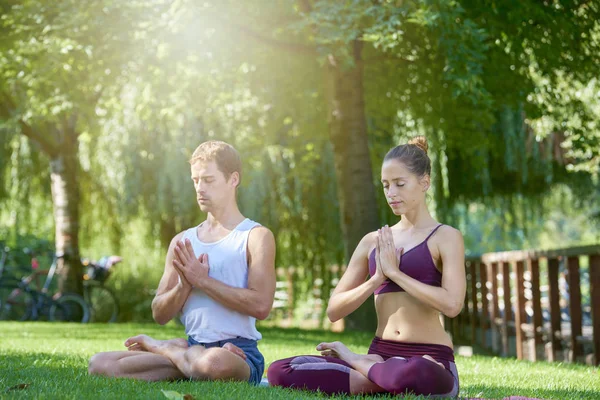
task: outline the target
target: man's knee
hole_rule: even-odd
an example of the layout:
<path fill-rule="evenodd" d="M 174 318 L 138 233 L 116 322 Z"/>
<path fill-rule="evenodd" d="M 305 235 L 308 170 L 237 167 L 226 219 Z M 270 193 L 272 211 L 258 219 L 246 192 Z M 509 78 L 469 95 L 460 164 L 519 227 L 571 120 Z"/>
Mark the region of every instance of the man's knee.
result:
<path fill-rule="evenodd" d="M 114 367 L 115 362 L 110 362 L 107 353 L 97 353 L 90 358 L 88 366 L 88 373 L 91 375 L 109 375 L 109 367 L 112 366 Z"/>
<path fill-rule="evenodd" d="M 190 373 L 192 378 L 212 380 L 225 380 L 238 378 L 239 373 L 238 370 L 239 366 L 234 363 L 231 357 L 226 357 L 230 355 L 219 348 L 211 348 L 203 351 L 200 356 L 191 361 L 191 369 Z"/>

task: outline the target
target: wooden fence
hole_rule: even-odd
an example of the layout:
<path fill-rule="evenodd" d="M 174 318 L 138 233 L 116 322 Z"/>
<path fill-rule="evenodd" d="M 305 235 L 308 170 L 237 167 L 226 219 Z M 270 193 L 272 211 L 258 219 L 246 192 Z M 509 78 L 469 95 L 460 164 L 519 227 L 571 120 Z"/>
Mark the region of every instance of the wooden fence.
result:
<path fill-rule="evenodd" d="M 446 319 L 447 329 L 459 342 L 477 345 L 503 356 L 515 355 L 519 359 L 579 362 L 598 365 L 600 360 L 600 245 L 545 251 L 517 251 L 490 253 L 467 259 L 467 290 L 465 306 L 459 316 L 451 320 Z"/>

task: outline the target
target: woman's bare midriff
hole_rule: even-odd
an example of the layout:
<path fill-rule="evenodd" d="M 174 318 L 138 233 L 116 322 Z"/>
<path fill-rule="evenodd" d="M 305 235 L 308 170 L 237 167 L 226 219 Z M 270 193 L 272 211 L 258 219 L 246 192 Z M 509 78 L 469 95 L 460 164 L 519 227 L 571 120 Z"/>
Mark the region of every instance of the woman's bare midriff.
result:
<path fill-rule="evenodd" d="M 437 310 L 427 306 L 405 292 L 392 292 L 378 295 L 375 296 L 375 305 L 378 317 L 378 323 L 376 334 L 380 339 L 404 342 L 424 343 L 445 345 L 453 349 L 453 345 L 449 335 L 445 331 L 441 323 L 440 314 Z"/>

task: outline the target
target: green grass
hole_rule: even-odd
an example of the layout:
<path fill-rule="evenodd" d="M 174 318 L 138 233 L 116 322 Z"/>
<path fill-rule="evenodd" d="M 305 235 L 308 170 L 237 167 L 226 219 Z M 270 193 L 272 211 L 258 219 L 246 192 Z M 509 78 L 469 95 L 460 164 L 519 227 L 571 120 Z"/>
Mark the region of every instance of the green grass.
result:
<path fill-rule="evenodd" d="M 190 394 L 197 399 L 306 399 L 327 398 L 322 395 L 276 388 L 252 387 L 244 383 L 198 382 L 187 381 L 150 383 L 139 381 L 87 376 L 87 360 L 96 352 L 123 349 L 123 341 L 129 336 L 143 332 L 160 339 L 183 337 L 182 329 L 174 325 L 163 327 L 151 324 L 94 325 L 38 323 L 14 323 L 0 322 L 0 398 L 56 399 L 166 399 L 161 390 Z M 461 381 L 461 396 L 470 397 L 501 398 L 512 395 L 517 395 L 550 399 L 600 399 L 600 378 L 597 368 L 580 365 L 520 362 L 516 360 L 482 356 L 456 357 Z M 341 340 L 355 351 L 366 353 L 371 334 L 359 333 L 336 334 L 329 332 L 271 328 L 262 327 L 264 340 L 258 344 L 268 364 L 277 359 L 299 354 L 317 354 L 314 348 L 320 341 Z M 26 388 L 8 390 L 20 384 L 28 384 Z M 361 398 L 387 398 L 391 396 L 368 397 Z"/>

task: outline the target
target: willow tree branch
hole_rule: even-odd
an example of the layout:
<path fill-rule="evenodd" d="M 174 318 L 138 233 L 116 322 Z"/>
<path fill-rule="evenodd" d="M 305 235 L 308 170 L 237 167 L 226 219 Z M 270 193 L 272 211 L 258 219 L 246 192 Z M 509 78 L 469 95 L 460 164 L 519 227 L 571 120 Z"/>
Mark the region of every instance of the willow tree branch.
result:
<path fill-rule="evenodd" d="M 44 152 L 51 156 L 56 154 L 58 150 L 56 143 L 48 136 L 36 130 L 21 118 L 20 117 L 17 121 L 20 127 L 20 130 L 22 134 L 40 145 Z M 2 93 L 0 99 L 0 115 L 7 120 L 15 118 L 14 114 L 16 109 L 14 103 L 6 93 Z"/>

